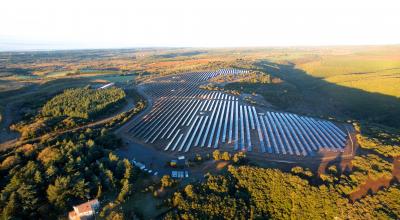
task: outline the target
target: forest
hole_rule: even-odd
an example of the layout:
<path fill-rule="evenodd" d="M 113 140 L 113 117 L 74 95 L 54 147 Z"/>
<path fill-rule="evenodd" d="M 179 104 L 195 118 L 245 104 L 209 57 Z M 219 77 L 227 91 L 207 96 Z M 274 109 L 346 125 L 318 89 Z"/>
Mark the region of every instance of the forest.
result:
<path fill-rule="evenodd" d="M 45 116 L 65 116 L 83 118 L 87 119 L 95 116 L 100 114 L 112 105 L 117 104 L 125 99 L 125 94 L 123 90 L 119 88 L 100 89 L 80 88 L 76 89 L 67 89 L 61 94 L 55 97 L 49 101 L 45 104 L 42 110 L 42 114 Z"/>
<path fill-rule="evenodd" d="M 15 131 L 18 131 L 21 135 L 20 139 L 25 140 L 39 137 L 47 133 L 63 131 L 81 126 L 99 118 L 103 118 L 110 115 L 110 112 L 116 111 L 121 108 L 123 104 L 125 104 L 126 93 L 121 88 L 110 88 L 97 90 L 89 88 L 91 87 L 89 86 L 67 89 L 60 94 L 53 96 L 51 99 L 46 101 L 36 100 L 31 103 L 25 101 L 25 106 L 29 106 L 29 114 L 25 115 L 25 117 L 17 123 L 12 124 L 10 128 Z"/>
<path fill-rule="evenodd" d="M 308 180 L 292 173 L 285 173 L 277 169 L 259 168 L 251 166 L 230 166 L 226 174 L 222 175 L 208 175 L 203 183 L 186 185 L 183 190 L 174 194 L 170 201 L 171 206 L 178 212 L 170 212 L 166 215 L 165 219 L 202 219 L 206 218 L 217 219 L 336 219 L 398 219 L 400 215 L 400 186 L 396 184 L 374 195 L 369 195 L 353 203 L 337 190 L 337 186 L 330 184 L 313 184 Z"/>
<path fill-rule="evenodd" d="M 39 141 L 28 143 L 4 152 L 0 156 L 1 160 L 0 171 L 1 178 L 0 183 L 1 192 L 0 197 L 0 207 L 2 219 L 16 218 L 27 219 L 54 219 L 65 214 L 74 205 L 86 201 L 90 198 L 108 199 L 117 204 L 122 202 L 133 191 L 134 180 L 139 174 L 128 160 L 120 158 L 112 152 L 121 145 L 120 140 L 111 131 L 123 121 L 140 112 L 146 106 L 140 101 L 136 106 L 129 112 L 116 116 L 114 120 L 103 126 L 81 129 L 74 132 L 70 132 L 50 138 L 43 138 Z M 104 211 L 105 216 L 112 212 L 112 208 Z"/>

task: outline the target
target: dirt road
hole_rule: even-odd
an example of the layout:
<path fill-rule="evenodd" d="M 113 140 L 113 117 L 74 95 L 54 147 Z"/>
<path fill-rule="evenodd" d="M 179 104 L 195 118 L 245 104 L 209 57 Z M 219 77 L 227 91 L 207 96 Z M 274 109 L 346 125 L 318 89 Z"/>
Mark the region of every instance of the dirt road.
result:
<path fill-rule="evenodd" d="M 81 126 L 66 130 L 60 131 L 51 132 L 36 138 L 21 141 L 20 142 L 18 137 L 13 139 L 4 141 L 0 145 L 0 151 L 3 150 L 13 147 L 18 143 L 19 144 L 23 144 L 39 140 L 44 137 L 52 137 L 66 133 L 71 132 L 77 131 L 81 129 L 84 129 L 92 127 L 99 125 L 104 124 L 110 121 L 117 115 L 123 112 L 129 111 L 131 109 L 135 107 L 135 104 L 133 98 L 129 97 L 127 99 L 127 103 L 123 108 L 118 111 L 107 117 Z"/>

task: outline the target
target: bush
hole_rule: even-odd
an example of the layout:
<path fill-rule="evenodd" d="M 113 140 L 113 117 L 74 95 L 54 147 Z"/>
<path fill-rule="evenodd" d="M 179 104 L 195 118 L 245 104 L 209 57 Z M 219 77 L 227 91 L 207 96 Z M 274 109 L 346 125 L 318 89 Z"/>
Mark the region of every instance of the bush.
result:
<path fill-rule="evenodd" d="M 161 179 L 161 185 L 163 188 L 170 187 L 173 185 L 173 181 L 171 177 L 168 175 L 164 175 Z"/>

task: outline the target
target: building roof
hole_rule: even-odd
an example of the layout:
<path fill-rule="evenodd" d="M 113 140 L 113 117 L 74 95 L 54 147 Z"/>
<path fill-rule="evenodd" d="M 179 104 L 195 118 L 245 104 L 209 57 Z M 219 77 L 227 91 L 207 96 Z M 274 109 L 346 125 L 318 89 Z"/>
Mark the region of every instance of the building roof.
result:
<path fill-rule="evenodd" d="M 102 86 L 98 89 L 105 89 L 106 88 L 114 85 L 114 83 L 109 83 L 107 84 Z"/>
<path fill-rule="evenodd" d="M 79 217 L 75 211 L 70 211 L 69 214 L 69 219 L 79 219 Z"/>
<path fill-rule="evenodd" d="M 98 200 L 96 199 L 92 200 L 91 200 L 85 203 L 78 205 L 79 206 L 74 206 L 74 210 L 78 213 L 84 213 L 90 211 L 92 211 L 94 207 L 94 206 L 98 206 L 99 204 Z"/>

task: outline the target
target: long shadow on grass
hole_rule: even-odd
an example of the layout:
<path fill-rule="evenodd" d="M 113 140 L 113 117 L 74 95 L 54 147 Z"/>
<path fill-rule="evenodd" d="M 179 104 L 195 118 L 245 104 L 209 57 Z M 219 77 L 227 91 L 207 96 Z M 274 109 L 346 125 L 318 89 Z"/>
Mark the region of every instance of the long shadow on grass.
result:
<path fill-rule="evenodd" d="M 256 65 L 272 75 L 280 78 L 292 85 L 297 96 L 300 96 L 297 103 L 291 103 L 295 106 L 306 106 L 321 110 L 316 112 L 325 116 L 332 116 L 344 120 L 352 119 L 376 123 L 396 128 L 400 128 L 400 99 L 396 97 L 382 94 L 369 92 L 359 89 L 351 88 L 334 84 L 326 81 L 320 78 L 313 77 L 302 70 L 298 69 L 292 64 L 278 64 L 263 60 L 256 63 Z"/>
<path fill-rule="evenodd" d="M 292 88 L 288 95 L 294 95 L 298 99 L 290 99 L 295 103 L 289 103 L 288 108 L 291 111 L 304 114 L 309 113 L 315 116 L 334 117 L 341 120 L 350 120 L 354 119 L 363 122 L 371 122 L 395 128 L 400 128 L 400 99 L 392 96 L 370 92 L 359 89 L 342 86 L 330 83 L 320 78 L 313 77 L 302 70 L 298 69 L 292 64 L 277 64 L 266 61 L 260 61 L 255 64 L 272 75 L 281 78 L 290 85 L 289 87 L 283 86 L 283 89 Z M 338 169 L 339 173 L 347 173 L 347 175 L 351 172 L 350 163 L 351 157 L 344 158 L 342 154 L 339 154 L 334 158 L 328 161 L 322 161 L 323 153 L 312 162 L 319 165 L 318 172 L 329 172 L 328 169 L 331 165 L 336 165 Z M 362 197 L 374 190 L 372 189 L 364 193 L 360 191 Z M 271 97 L 279 101 L 283 97 Z M 395 178 L 387 181 L 399 181 Z M 321 184 L 317 180 L 314 184 Z"/>

